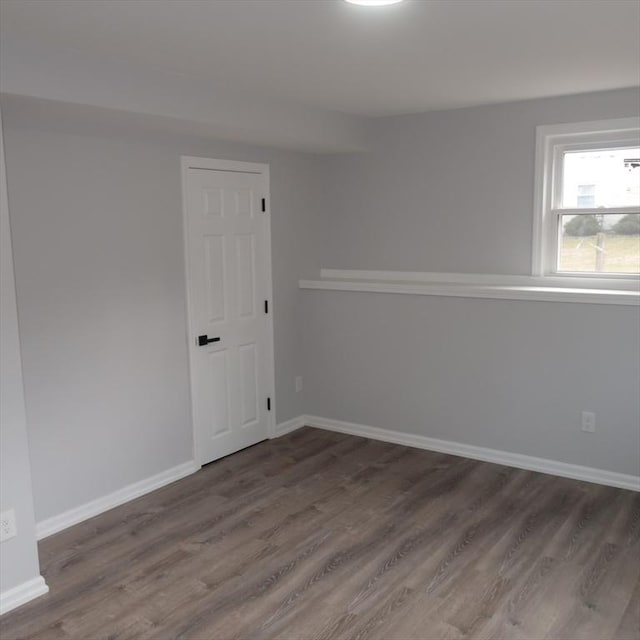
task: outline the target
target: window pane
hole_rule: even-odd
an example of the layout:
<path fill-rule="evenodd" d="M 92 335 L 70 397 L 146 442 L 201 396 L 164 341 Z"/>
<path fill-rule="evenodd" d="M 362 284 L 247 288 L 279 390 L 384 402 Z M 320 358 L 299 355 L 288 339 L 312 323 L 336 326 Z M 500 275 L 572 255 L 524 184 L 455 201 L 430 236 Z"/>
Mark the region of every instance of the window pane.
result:
<path fill-rule="evenodd" d="M 640 214 L 629 214 L 625 215 L 609 214 L 596 215 L 585 214 L 581 215 L 561 215 L 558 266 L 559 271 L 576 272 L 627 273 L 640 274 Z"/>
<path fill-rule="evenodd" d="M 640 148 L 594 150 L 565 152 L 563 159 L 563 178 L 562 207 L 567 208 L 622 207 L 632 206 L 637 207 L 640 203 Z"/>

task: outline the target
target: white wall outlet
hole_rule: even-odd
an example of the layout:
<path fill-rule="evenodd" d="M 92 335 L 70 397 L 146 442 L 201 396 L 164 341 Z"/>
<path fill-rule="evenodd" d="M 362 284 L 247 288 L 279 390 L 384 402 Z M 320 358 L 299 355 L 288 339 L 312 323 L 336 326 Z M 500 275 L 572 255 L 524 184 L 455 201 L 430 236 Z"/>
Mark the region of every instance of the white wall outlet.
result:
<path fill-rule="evenodd" d="M 584 432 L 593 433 L 595 432 L 596 418 L 595 413 L 586 411 L 583 411 L 581 415 L 582 415 L 581 424 L 581 430 Z"/>
<path fill-rule="evenodd" d="M 303 380 L 302 376 L 296 376 L 295 379 L 295 390 L 296 392 L 300 392 L 303 388 Z"/>
<path fill-rule="evenodd" d="M 0 514 L 0 542 L 3 542 L 12 538 L 17 535 L 15 514 L 14 509 L 10 509 L 1 513 Z"/>

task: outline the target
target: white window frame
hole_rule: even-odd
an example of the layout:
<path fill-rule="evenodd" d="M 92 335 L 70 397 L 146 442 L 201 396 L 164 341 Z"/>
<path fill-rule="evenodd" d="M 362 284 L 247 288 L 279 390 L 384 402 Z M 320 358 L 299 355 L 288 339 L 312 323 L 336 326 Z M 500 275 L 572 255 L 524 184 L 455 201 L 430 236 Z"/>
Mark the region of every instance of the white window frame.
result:
<path fill-rule="evenodd" d="M 562 193 L 562 159 L 564 152 L 569 150 L 592 149 L 626 146 L 640 146 L 640 117 L 554 125 L 537 126 L 536 131 L 536 154 L 532 264 L 532 275 L 540 277 L 561 277 L 566 278 L 636 282 L 640 276 L 632 274 L 557 271 L 557 256 L 559 237 L 559 215 L 599 213 L 639 213 L 640 207 L 603 208 L 595 209 L 581 208 L 572 209 L 562 208 L 560 200 Z"/>

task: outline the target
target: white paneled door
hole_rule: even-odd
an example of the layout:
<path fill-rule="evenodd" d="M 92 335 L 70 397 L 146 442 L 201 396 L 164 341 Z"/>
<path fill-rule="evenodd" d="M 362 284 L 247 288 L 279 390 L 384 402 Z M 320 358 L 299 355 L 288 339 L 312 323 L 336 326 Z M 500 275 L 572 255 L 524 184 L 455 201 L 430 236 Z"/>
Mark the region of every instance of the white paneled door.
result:
<path fill-rule="evenodd" d="M 269 436 L 273 412 L 273 364 L 271 308 L 270 229 L 268 214 L 268 166 L 264 165 L 183 157 L 183 183 L 184 197 L 192 401 L 196 458 L 201 465 L 259 442 Z"/>

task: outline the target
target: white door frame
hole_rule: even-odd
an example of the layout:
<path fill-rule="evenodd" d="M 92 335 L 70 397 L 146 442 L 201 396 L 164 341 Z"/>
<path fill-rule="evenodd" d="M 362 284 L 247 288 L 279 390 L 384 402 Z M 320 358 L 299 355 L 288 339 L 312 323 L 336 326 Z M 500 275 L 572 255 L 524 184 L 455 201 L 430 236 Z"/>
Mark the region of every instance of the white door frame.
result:
<path fill-rule="evenodd" d="M 182 207 L 183 227 L 183 236 L 186 300 L 187 336 L 189 367 L 190 417 L 193 436 L 193 453 L 196 464 L 202 465 L 202 449 L 199 442 L 199 435 L 196 430 L 194 419 L 194 404 L 195 352 L 197 348 L 195 344 L 195 337 L 201 329 L 192 326 L 193 310 L 190 283 L 189 249 L 188 242 L 187 177 L 188 169 L 199 169 L 258 174 L 263 176 L 265 184 L 264 196 L 266 203 L 267 245 L 265 249 L 268 272 L 266 296 L 269 301 L 269 312 L 266 319 L 268 324 L 266 353 L 269 378 L 268 384 L 271 401 L 271 410 L 268 416 L 268 434 L 270 438 L 275 437 L 276 413 L 274 347 L 272 266 L 271 257 L 271 223 L 269 164 L 254 163 L 187 156 L 181 156 Z"/>

